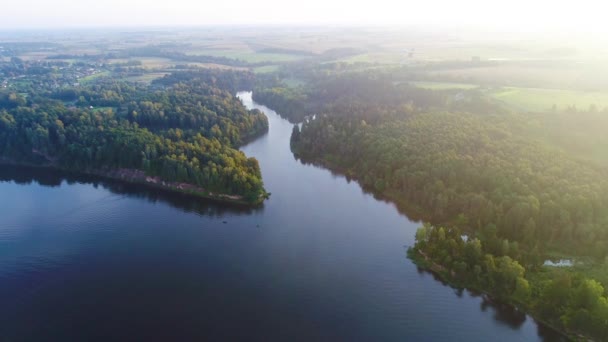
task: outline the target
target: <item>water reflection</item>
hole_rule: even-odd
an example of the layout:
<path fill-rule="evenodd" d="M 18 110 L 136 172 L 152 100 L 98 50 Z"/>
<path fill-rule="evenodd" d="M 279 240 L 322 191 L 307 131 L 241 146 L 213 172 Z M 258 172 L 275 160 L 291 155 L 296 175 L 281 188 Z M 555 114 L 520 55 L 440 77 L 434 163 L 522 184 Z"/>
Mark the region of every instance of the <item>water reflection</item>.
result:
<path fill-rule="evenodd" d="M 375 190 L 374 188 L 361 183 L 354 177 L 338 170 L 327 169 L 334 177 L 344 177 L 348 183 L 354 182 L 357 183 L 364 193 L 372 195 L 375 200 L 392 205 L 398 210 L 398 212 L 406 217 L 411 221 L 417 222 L 422 221 L 427 221 L 432 222 L 432 218 L 420 212 L 415 203 L 409 203 L 405 201 L 401 201 L 397 203 L 393 200 L 389 199 L 384 195 Z M 302 158 L 294 155 L 294 158 L 303 165 L 308 165 L 326 169 L 326 168 L 323 164 Z"/>
<path fill-rule="evenodd" d="M 524 312 L 512 305 L 502 302 L 482 293 L 467 289 L 453 287 L 432 271 L 417 267 L 417 270 L 420 275 L 431 275 L 436 281 L 441 283 L 443 286 L 452 288 L 456 296 L 461 299 L 470 298 L 481 298 L 479 305 L 480 311 L 485 312 L 490 312 L 495 322 L 503 326 L 505 326 L 515 331 L 521 329 L 528 318 L 533 319 Z M 541 323 L 534 320 L 536 324 L 538 336 L 544 341 L 568 341 L 569 339 L 553 329 Z"/>
<path fill-rule="evenodd" d="M 161 202 L 186 212 L 193 212 L 205 216 L 218 217 L 226 214 L 247 215 L 263 210 L 263 205 L 255 208 L 233 203 L 220 203 L 216 201 L 204 199 L 191 195 L 178 193 L 166 190 L 151 188 L 144 185 L 128 183 L 94 176 L 68 172 L 52 169 L 24 166 L 0 165 L 0 182 L 12 182 L 22 185 L 27 185 L 35 183 L 47 187 L 60 187 L 64 181 L 67 185 L 78 184 L 90 184 L 96 188 L 101 187 L 116 195 L 123 195 L 135 198 L 144 199 L 151 203 Z"/>
<path fill-rule="evenodd" d="M 372 247 L 374 237 L 381 235 L 392 229 L 395 223 L 398 231 L 410 230 L 409 238 L 403 241 L 407 245 L 413 243 L 413 236 L 418 222 L 423 220 L 432 222 L 433 218 L 420 212 L 415 203 L 402 203 L 396 204 L 378 193 L 374 189 L 363 185 L 350 175 L 339 171 L 329 170 L 323 165 L 293 155 L 289 147 L 289 143 L 293 125 L 278 117 L 277 113 L 252 101 L 250 93 L 240 93 L 239 96 L 247 107 L 260 109 L 268 116 L 271 127 L 269 135 L 245 152 L 249 155 L 255 156 L 260 162 L 267 184 L 276 186 L 276 196 L 270 200 L 269 208 L 277 197 L 288 198 L 300 208 L 308 208 L 321 221 L 326 212 L 325 207 L 331 207 L 331 214 L 332 229 L 338 229 L 339 210 L 347 206 L 352 213 L 353 221 L 348 221 L 349 233 L 355 232 L 358 227 L 369 225 L 374 228 L 367 232 L 365 245 L 357 251 L 357 256 L 363 254 Z M 414 321 L 419 317 L 426 317 L 430 320 L 443 322 L 424 331 L 423 335 L 415 335 L 416 328 L 405 329 L 409 334 L 402 335 L 400 339 L 432 341 L 453 340 L 473 340 L 478 341 L 499 340 L 536 340 L 535 332 L 539 340 L 550 341 L 567 340 L 553 330 L 542 325 L 514 307 L 491 301 L 468 290 L 452 288 L 432 273 L 419 269 L 417 274 L 424 275 L 429 274 L 444 287 L 432 287 L 425 281 L 416 281 L 415 276 L 407 280 L 404 291 L 395 291 L 400 294 L 387 307 L 402 300 L 406 302 L 411 301 L 418 305 L 412 317 L 408 317 L 408 322 Z M 310 184 L 316 185 L 319 191 L 326 190 L 325 197 L 319 198 L 314 191 L 311 195 L 316 206 L 299 198 L 305 195 Z M 409 219 L 409 226 L 400 220 L 390 221 L 395 207 L 398 212 Z M 486 321 L 473 318 L 465 324 L 466 316 L 476 317 L 479 313 L 493 323 L 486 325 Z M 370 207 L 374 207 L 375 220 L 367 220 L 366 214 Z M 296 189 L 297 198 L 290 198 L 285 189 Z M 323 175 L 317 178 L 309 178 L 311 173 L 318 171 L 324 169 Z M 362 190 L 363 200 L 353 191 L 353 187 Z M 336 185 L 344 181 L 349 184 L 354 181 L 350 186 L 342 188 Z M 330 173 L 335 182 L 331 183 L 327 181 L 327 173 Z M 366 279 L 374 278 L 375 271 L 369 271 Z M 370 195 L 376 200 L 368 202 L 364 199 Z M 446 320 L 457 322 L 453 326 L 445 324 Z M 450 287 L 454 296 L 444 296 L 445 292 L 450 292 Z M 398 239 L 399 234 L 393 234 L 390 239 Z M 392 274 L 397 274 L 403 269 L 394 269 Z M 409 303 L 404 312 L 415 306 Z M 391 259 L 381 265 L 386 266 L 395 259 Z M 279 183 L 286 177 L 289 184 Z M 405 253 L 401 252 L 399 257 L 406 258 Z M 270 173 L 275 169 L 280 169 L 278 173 Z M 420 304 L 416 298 L 424 298 Z M 305 184 L 301 188 L 295 185 Z M 401 323 L 402 328 L 408 323 Z M 428 307 L 431 313 L 425 312 Z M 289 172 L 290 177 L 284 176 Z M 292 179 L 298 180 L 295 184 Z"/>
<path fill-rule="evenodd" d="M 486 295 L 481 295 L 482 300 L 480 304 L 480 310 L 484 312 L 491 308 L 495 316 L 493 316 L 496 321 L 501 323 L 515 330 L 519 329 L 523 324 L 526 320 L 526 314 L 522 312 L 515 307 L 495 300 Z"/>
<path fill-rule="evenodd" d="M 480 311 L 482 298 L 465 290 L 447 288 L 420 271 L 406 258 L 403 245 L 412 245 L 418 223 L 407 220 L 390 205 L 373 199 L 354 184 L 323 169 L 305 166 L 294 160 L 288 144 L 292 126 L 269 111 L 270 133 L 243 148 L 248 156 L 258 157 L 268 190 L 274 193 L 262 209 L 239 208 L 108 180 L 39 169 L 0 167 L 0 209 L 0 340 L 20 340 L 89 341 L 98 336 L 106 340 L 202 340 L 403 341 L 525 341 L 554 340 L 556 335 L 536 325 L 532 319 L 511 318 L 512 313 L 497 313 L 491 302 Z M 14 183 L 48 185 L 18 186 Z M 186 210 L 204 215 L 183 214 Z"/>

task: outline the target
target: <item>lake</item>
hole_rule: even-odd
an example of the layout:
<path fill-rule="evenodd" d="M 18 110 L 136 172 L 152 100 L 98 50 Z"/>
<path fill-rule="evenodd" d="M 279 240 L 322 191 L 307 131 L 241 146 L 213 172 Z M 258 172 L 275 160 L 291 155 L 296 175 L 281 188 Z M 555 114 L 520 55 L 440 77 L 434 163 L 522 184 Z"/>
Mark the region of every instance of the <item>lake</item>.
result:
<path fill-rule="evenodd" d="M 246 106 L 264 111 L 271 125 L 268 134 L 241 148 L 245 153 L 259 160 L 266 188 L 272 194 L 262 207 L 254 209 L 210 202 L 134 185 L 42 169 L 8 166 L 0 166 L 0 341 L 153 340 L 209 340 L 440 341 L 532 341 L 555 340 L 559 335 L 509 306 L 495 304 L 469 292 L 452 289 L 416 267 L 405 255 L 420 223 L 411 221 L 391 204 L 374 198 L 357 184 L 321 168 L 296 161 L 288 146 L 292 125 L 267 108 L 253 103 L 250 93 L 238 93 Z"/>

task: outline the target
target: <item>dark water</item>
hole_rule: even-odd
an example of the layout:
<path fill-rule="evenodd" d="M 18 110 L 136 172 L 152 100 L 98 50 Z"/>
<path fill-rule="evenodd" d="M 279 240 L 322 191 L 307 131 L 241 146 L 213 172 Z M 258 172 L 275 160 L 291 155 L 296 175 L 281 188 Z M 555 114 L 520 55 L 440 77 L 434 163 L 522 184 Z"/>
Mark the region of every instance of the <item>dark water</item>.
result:
<path fill-rule="evenodd" d="M 532 319 L 508 307 L 498 307 L 467 292 L 459 292 L 436 281 L 432 275 L 419 271 L 406 257 L 406 248 L 411 245 L 418 224 L 399 214 L 395 207 L 364 193 L 358 185 L 322 169 L 297 162 L 288 148 L 292 126 L 268 109 L 252 104 L 250 94 L 242 93 L 244 104 L 265 110 L 270 120 L 270 133 L 242 149 L 260 161 L 266 186 L 272 195 L 262 208 L 253 210 L 210 203 L 133 186 L 36 169 L 0 166 L 0 341 L 179 340 L 289 340 L 502 341 L 554 340 L 557 336 L 536 324 Z"/>

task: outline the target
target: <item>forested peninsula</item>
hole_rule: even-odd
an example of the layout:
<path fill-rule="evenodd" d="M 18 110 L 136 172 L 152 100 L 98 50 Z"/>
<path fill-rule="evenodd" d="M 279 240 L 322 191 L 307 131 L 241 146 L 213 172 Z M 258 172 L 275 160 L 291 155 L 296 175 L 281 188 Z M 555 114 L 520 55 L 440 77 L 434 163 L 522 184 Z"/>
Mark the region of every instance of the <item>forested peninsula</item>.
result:
<path fill-rule="evenodd" d="M 124 180 L 214 199 L 250 204 L 261 203 L 266 197 L 258 161 L 237 150 L 240 145 L 266 132 L 268 128 L 267 118 L 259 111 L 246 109 L 233 94 L 238 89 L 251 87 L 252 74 L 248 72 L 196 69 L 174 72 L 145 85 L 108 78 L 89 84 L 57 88 L 51 83 L 41 82 L 20 92 L 0 91 L 0 158 L 3 162 L 52 167 Z M 29 71 L 15 60 L 13 65 L 3 65 L 24 73 Z M 49 68 L 51 73 L 57 68 Z"/>

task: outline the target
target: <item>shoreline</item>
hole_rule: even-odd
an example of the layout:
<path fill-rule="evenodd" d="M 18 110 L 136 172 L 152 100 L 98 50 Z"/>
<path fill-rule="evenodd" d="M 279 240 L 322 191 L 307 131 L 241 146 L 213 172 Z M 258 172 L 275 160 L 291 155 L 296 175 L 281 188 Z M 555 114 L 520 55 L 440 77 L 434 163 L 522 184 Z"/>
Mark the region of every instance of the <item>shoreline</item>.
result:
<path fill-rule="evenodd" d="M 297 160 L 304 164 L 307 164 L 326 169 L 336 175 L 345 177 L 350 181 L 356 181 L 363 191 L 375 197 L 375 199 L 394 204 L 398 211 L 403 214 L 411 220 L 416 221 L 432 221 L 432 218 L 424 214 L 423 210 L 413 203 L 402 199 L 396 194 L 389 191 L 380 192 L 361 183 L 361 181 L 357 174 L 351 170 L 338 166 L 335 162 L 323 158 L 315 161 L 314 158 L 303 157 L 302 155 L 295 153 L 292 148 L 292 152 L 296 156 Z"/>
<path fill-rule="evenodd" d="M 443 283 L 452 288 L 469 290 L 479 294 L 491 302 L 511 306 L 531 317 L 537 322 L 542 324 L 552 329 L 569 341 L 579 341 L 577 340 L 594 341 L 582 335 L 558 328 L 553 324 L 543 319 L 520 303 L 517 303 L 504 298 L 499 298 L 487 290 L 468 284 L 455 281 L 453 271 L 451 276 L 443 266 L 427 259 L 425 255 L 420 251 L 411 246 L 407 251 L 407 256 L 417 267 L 438 277 Z"/>
<path fill-rule="evenodd" d="M 407 250 L 407 256 L 416 266 L 425 271 L 437 276 L 440 280 L 448 286 L 459 289 L 464 289 L 478 293 L 484 296 L 491 301 L 512 306 L 534 319 L 535 321 L 544 325 L 552 329 L 564 337 L 567 341 L 577 341 L 579 340 L 594 341 L 586 337 L 575 332 L 571 332 L 561 329 L 553 324 L 538 317 L 538 315 L 520 303 L 516 303 L 496 297 L 491 293 L 481 288 L 458 282 L 451 278 L 443 266 L 427 260 L 417 253 L 413 246 Z M 429 221 L 419 208 L 408 202 L 389 192 L 378 192 L 371 189 L 366 189 L 360 181 L 357 175 L 351 170 L 340 167 L 330 160 L 323 158 L 316 160 L 313 158 L 307 158 L 294 153 L 301 162 L 325 168 L 331 172 L 348 178 L 356 181 L 363 190 L 380 199 L 394 204 L 398 210 L 410 218 L 414 215 L 416 220 L 424 220 Z"/>
<path fill-rule="evenodd" d="M 114 169 L 105 171 L 99 170 L 70 170 L 54 165 L 44 165 L 22 162 L 18 162 L 0 157 L 0 164 L 12 166 L 21 166 L 45 169 L 50 169 L 59 171 L 99 177 L 110 180 L 132 184 L 142 185 L 148 188 L 166 191 L 218 202 L 236 204 L 251 207 L 258 207 L 268 198 L 269 194 L 267 193 L 255 201 L 248 201 L 239 195 L 231 195 L 212 192 L 188 183 L 170 182 L 163 181 L 157 176 L 147 176 L 143 171 L 135 169 Z"/>

